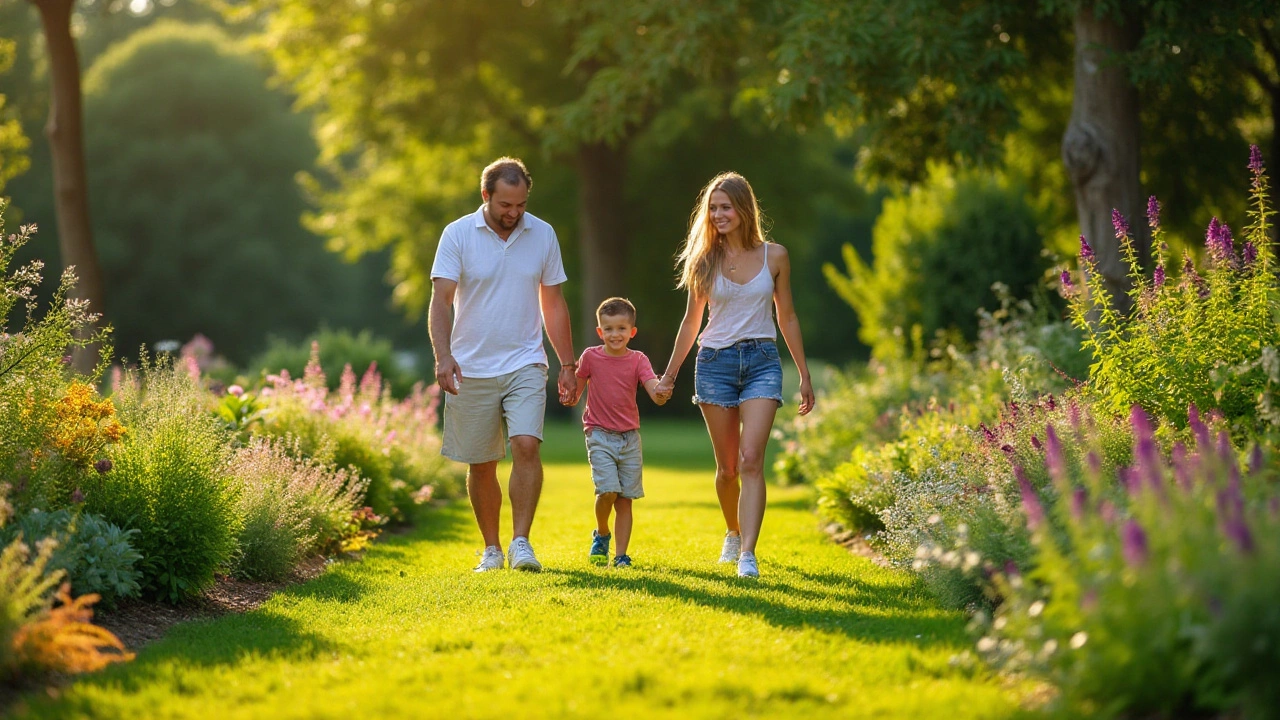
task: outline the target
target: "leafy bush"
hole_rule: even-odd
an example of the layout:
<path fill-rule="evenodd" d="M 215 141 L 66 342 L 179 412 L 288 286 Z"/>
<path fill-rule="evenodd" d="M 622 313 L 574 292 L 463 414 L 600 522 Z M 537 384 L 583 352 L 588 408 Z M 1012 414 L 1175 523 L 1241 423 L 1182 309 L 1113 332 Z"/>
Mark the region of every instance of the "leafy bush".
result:
<path fill-rule="evenodd" d="M 301 559 L 313 552 L 338 550 L 353 535 L 348 522 L 358 508 L 368 482 L 312 460 L 303 460 L 283 442 L 259 438 L 238 451 L 231 467 L 231 476 L 239 487 L 238 510 L 244 521 L 238 540 L 239 548 L 233 569 L 236 576 L 252 579 L 278 579 L 287 574 Z"/>
<path fill-rule="evenodd" d="M 230 453 L 230 438 L 215 417 L 206 411 L 206 394 L 187 373 L 164 362 L 149 366 L 144 360 L 142 374 L 128 373 L 115 394 L 121 416 L 130 430 L 122 442 L 109 448 L 110 470 L 85 482 L 85 509 L 121 526 L 138 530 L 135 547 L 141 552 L 142 590 L 148 596 L 174 602 L 196 595 L 213 581 L 215 571 L 230 562 L 240 526 L 234 488 L 226 476 Z"/>
<path fill-rule="evenodd" d="M 363 501 L 379 514 L 402 518 L 428 493 L 453 494 L 460 488 L 461 468 L 439 456 L 440 440 L 436 425 L 439 389 L 416 386 L 404 400 L 394 401 L 375 368 L 369 368 L 359 382 L 349 366 L 344 368 L 336 392 L 329 392 L 319 361 L 319 349 L 313 347 L 313 356 L 301 379 L 295 380 L 285 371 L 268 377 L 269 385 L 259 394 L 267 405 L 263 434 L 280 438 L 288 437 L 301 454 L 327 464 L 353 468 L 355 473 L 369 482 Z"/>
<path fill-rule="evenodd" d="M 1041 279 L 1048 266 L 1041 252 L 1043 245 L 1033 212 L 1021 189 L 996 178 L 970 173 L 955 174 L 936 168 L 927 182 L 903 196 L 887 199 L 873 231 L 873 266 L 868 266 L 849 245 L 844 250 L 847 276 L 828 264 L 823 270 L 834 289 L 856 310 L 861 322 L 859 336 L 879 358 L 885 345 L 894 343 L 894 329 L 907 330 L 919 324 L 926 338 L 940 330 L 957 329 L 969 342 L 977 338 L 978 324 L 975 312 L 997 300 L 991 290 L 993 283 L 1003 282 L 1021 296 L 1027 294 Z"/>
<path fill-rule="evenodd" d="M 252 360 L 248 368 L 255 374 L 260 371 L 271 375 L 286 369 L 292 377 L 301 377 L 310 361 L 313 347 L 319 346 L 319 364 L 326 378 L 339 379 L 346 365 L 366 373 L 371 368 L 382 374 L 393 395 L 401 397 L 410 392 L 416 379 L 402 369 L 396 359 L 396 353 L 390 341 L 376 337 L 367 329 L 354 334 L 346 329 L 331 330 L 325 327 L 302 342 L 291 343 L 277 338 L 271 338 L 267 349 Z M 329 390 L 337 389 L 337 385 L 330 385 Z"/>
<path fill-rule="evenodd" d="M 1025 514 L 1035 553 L 1034 569 L 1025 574 L 996 571 L 993 584 L 1005 600 L 992 619 L 980 616 L 978 652 L 997 665 L 1045 677 L 1060 687 L 1062 708 L 1071 715 L 1184 716 L 1245 710 L 1245 717 L 1273 717 L 1280 706 L 1280 688 L 1274 681 L 1274 669 L 1280 661 L 1280 615 L 1274 601 L 1280 590 L 1280 494 L 1259 453 L 1243 473 L 1224 430 L 1216 438 L 1193 410 L 1188 420 L 1195 439 L 1192 449 L 1176 441 L 1166 463 L 1147 416 L 1135 406 L 1132 417 L 1134 466 L 1123 471 L 1123 490 L 1115 494 L 1113 477 L 1091 462 L 1079 467 L 1066 461 L 1063 450 L 1075 441 L 1047 431 L 1045 466 L 1052 479 L 1052 492 L 1038 492 L 1025 477 L 1020 482 Z"/>
<path fill-rule="evenodd" d="M 99 598 L 92 594 L 72 598 L 69 584 L 63 583 L 55 597 L 57 605 L 47 610 L 33 622 L 26 624 L 18 630 L 13 639 L 14 663 L 20 672 L 34 670 L 67 673 L 93 672 L 116 662 L 130 661 L 135 656 L 126 651 L 124 644 L 110 631 L 91 624 L 93 613 L 91 607 Z"/>
<path fill-rule="evenodd" d="M 139 534 L 137 530 L 123 530 L 102 518 L 89 513 L 77 513 L 65 509 L 52 512 L 33 511 L 18 517 L 7 527 L 0 531 L 0 541 L 7 542 L 20 536 L 28 543 L 49 539 L 56 541 L 57 545 L 47 567 L 63 571 L 76 595 L 95 594 L 108 603 L 127 597 L 136 596 L 140 590 L 138 579 L 141 572 L 134 567 L 142 557 L 130 544 L 130 539 Z"/>
<path fill-rule="evenodd" d="M 83 469 L 78 460 L 97 449 L 83 446 L 77 436 L 68 437 L 61 413 L 68 394 L 85 385 L 74 385 L 68 392 L 68 382 L 75 375 L 66 352 L 96 343 L 102 346 L 102 358 L 110 356 L 106 330 L 92 331 L 97 316 L 91 313 L 85 301 L 70 299 L 76 280 L 73 272 L 65 271 L 46 308 L 42 308 L 36 293 L 42 280 L 43 264 L 37 260 L 15 269 L 13 262 L 18 251 L 32 239 L 36 228 L 27 225 L 8 235 L 3 232 L 4 201 L 0 199 L 0 429 L 0 473 L 13 480 L 13 503 L 20 510 L 47 503 L 46 493 L 64 497 L 67 486 L 74 486 Z M 111 423 L 106 420 L 91 433 L 106 432 Z M 15 328 L 17 312 L 24 312 L 24 317 Z M 91 382 L 98 373 L 79 379 Z M 58 443 L 70 439 L 66 448 Z"/>
<path fill-rule="evenodd" d="M 15 648 L 15 639 L 22 628 L 36 621 L 49 607 L 48 595 L 61 579 L 60 571 L 47 572 L 47 567 L 56 543 L 48 540 L 37 546 L 36 554 L 32 556 L 28 545 L 19 539 L 9 543 L 0 550 L 0 670 L 7 674 L 16 672 L 19 661 Z"/>
<path fill-rule="evenodd" d="M 1253 175 L 1253 221 L 1238 253 L 1228 226 L 1213 218 L 1206 237 L 1208 267 L 1199 273 L 1190 255 L 1185 256 L 1179 283 L 1167 277 L 1168 258 L 1159 221 L 1160 205 L 1153 196 L 1148 205 L 1148 219 L 1158 251 L 1153 278 L 1145 277 L 1131 239 L 1127 220 L 1114 212 L 1112 221 L 1129 263 L 1134 311 L 1125 317 L 1111 309 L 1112 300 L 1101 281 L 1090 245 L 1081 237 L 1081 265 L 1086 280 L 1081 287 L 1063 270 L 1063 286 L 1072 298 L 1073 319 L 1086 334 L 1085 343 L 1095 357 L 1091 378 L 1105 408 L 1119 415 L 1136 403 L 1172 423 L 1184 423 L 1187 405 L 1222 411 L 1237 435 L 1253 436 L 1280 425 L 1280 363 L 1277 359 L 1280 348 L 1280 284 L 1273 269 L 1268 219 L 1275 212 L 1267 206 L 1268 183 L 1256 145 L 1249 164 Z"/>

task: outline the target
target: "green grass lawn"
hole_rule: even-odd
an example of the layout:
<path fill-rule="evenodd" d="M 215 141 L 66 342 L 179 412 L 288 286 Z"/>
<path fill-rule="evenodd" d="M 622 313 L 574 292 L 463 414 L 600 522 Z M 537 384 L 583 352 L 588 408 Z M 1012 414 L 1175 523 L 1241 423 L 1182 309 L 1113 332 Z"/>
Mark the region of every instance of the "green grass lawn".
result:
<path fill-rule="evenodd" d="M 14 710 L 21 717 L 486 717 L 872 717 L 939 718 L 1006 717 L 1017 713 L 1017 692 L 990 675 L 951 666 L 950 657 L 969 646 L 961 614 L 941 610 L 908 574 L 885 570 L 830 543 L 818 529 L 807 488 L 772 488 L 760 555 L 762 579 L 739 580 L 732 566 L 716 564 L 723 529 L 713 492 L 709 446 L 700 423 L 670 423 L 645 430 L 647 497 L 637 503 L 632 570 L 598 568 L 587 564 L 594 501 L 579 430 L 568 426 L 548 427 L 546 484 L 532 542 L 547 570 L 539 575 L 511 572 L 471 573 L 481 541 L 465 501 L 430 510 L 412 532 L 382 539 L 361 562 L 338 563 L 314 581 L 284 590 L 255 612 L 178 626 L 131 663 L 79 680 L 57 699 L 37 698 Z M 504 543 L 509 541 L 509 521 L 504 519 Z"/>

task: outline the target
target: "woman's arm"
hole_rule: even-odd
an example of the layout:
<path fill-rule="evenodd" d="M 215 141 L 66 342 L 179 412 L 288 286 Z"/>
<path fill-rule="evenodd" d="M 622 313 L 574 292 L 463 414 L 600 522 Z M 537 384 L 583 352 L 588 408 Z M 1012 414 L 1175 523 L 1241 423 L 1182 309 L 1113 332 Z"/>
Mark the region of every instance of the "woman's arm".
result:
<path fill-rule="evenodd" d="M 661 393 L 670 393 L 674 385 L 675 378 L 686 357 L 695 342 L 697 333 L 701 326 L 706 300 L 689 293 L 686 307 L 686 311 L 676 338 L 672 354 L 657 389 Z"/>
<path fill-rule="evenodd" d="M 800 376 L 800 389 L 801 401 L 799 407 L 799 415 L 805 415 L 812 410 L 815 400 L 803 347 L 803 342 L 799 320 L 795 312 L 791 289 L 789 255 L 783 247 L 775 243 L 771 247 L 771 257 L 776 258 L 776 269 L 774 279 L 774 299 L 778 326 Z"/>

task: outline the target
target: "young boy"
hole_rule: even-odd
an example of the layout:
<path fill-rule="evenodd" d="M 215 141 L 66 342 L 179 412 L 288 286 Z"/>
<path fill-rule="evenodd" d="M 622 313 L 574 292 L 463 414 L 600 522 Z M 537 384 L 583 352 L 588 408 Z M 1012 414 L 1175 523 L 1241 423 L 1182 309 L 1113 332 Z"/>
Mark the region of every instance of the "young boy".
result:
<path fill-rule="evenodd" d="M 593 534 L 589 558 L 593 564 L 607 565 L 611 535 L 608 520 L 615 509 L 617 535 L 615 567 L 631 567 L 631 559 L 627 553 L 633 522 L 632 501 L 642 497 L 642 457 L 636 387 L 642 385 L 656 404 L 663 405 L 669 396 L 654 393 L 659 381 L 644 353 L 627 348 L 636 333 L 634 305 L 624 298 L 613 297 L 604 301 L 597 310 L 597 333 L 603 342 L 584 351 L 577 365 L 577 388 L 571 404 L 576 405 L 589 383 L 590 390 L 583 418 L 587 452 L 596 493 L 595 508 L 597 527 Z"/>

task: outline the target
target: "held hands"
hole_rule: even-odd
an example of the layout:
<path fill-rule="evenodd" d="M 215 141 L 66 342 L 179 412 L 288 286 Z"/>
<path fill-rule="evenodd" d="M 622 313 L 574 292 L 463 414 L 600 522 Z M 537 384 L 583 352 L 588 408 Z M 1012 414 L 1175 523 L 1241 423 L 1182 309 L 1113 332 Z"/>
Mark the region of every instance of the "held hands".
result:
<path fill-rule="evenodd" d="M 559 398 L 562 405 L 569 406 L 575 405 L 578 401 L 576 369 L 575 365 L 561 365 L 559 372 L 558 380 Z"/>
<path fill-rule="evenodd" d="M 658 385 L 654 388 L 655 401 L 659 405 L 665 404 L 673 394 L 675 377 L 664 374 L 660 377 Z"/>
<path fill-rule="evenodd" d="M 436 380 L 440 388 L 447 393 L 454 395 L 458 394 L 459 387 L 462 381 L 461 370 L 452 355 L 448 355 L 436 360 Z"/>

